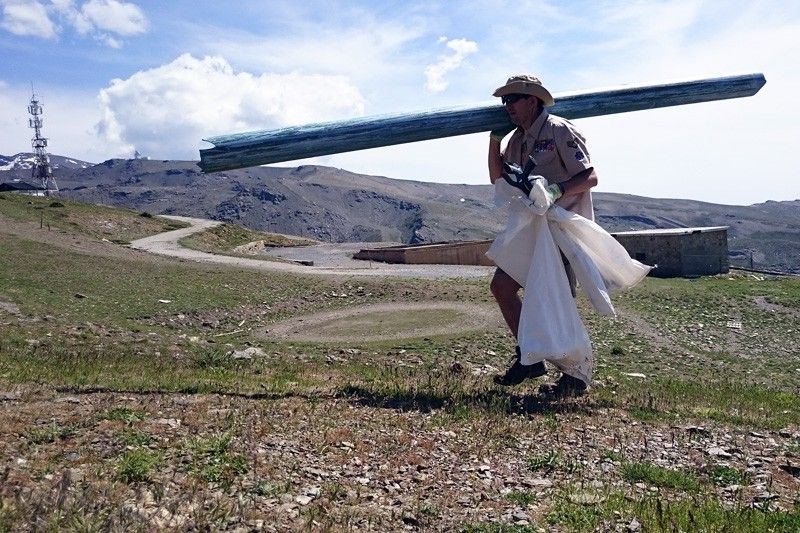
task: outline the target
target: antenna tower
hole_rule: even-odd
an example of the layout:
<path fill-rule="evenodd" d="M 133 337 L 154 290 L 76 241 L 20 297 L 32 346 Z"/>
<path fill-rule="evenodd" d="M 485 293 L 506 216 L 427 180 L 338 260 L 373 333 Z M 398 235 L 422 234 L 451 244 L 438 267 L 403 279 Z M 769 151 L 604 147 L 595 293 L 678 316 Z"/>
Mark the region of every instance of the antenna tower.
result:
<path fill-rule="evenodd" d="M 47 195 L 58 192 L 58 187 L 50 165 L 49 157 L 46 150 L 47 144 L 47 139 L 42 136 L 41 130 L 43 123 L 41 116 L 43 111 L 34 91 L 28 109 L 31 116 L 29 120 L 29 126 L 34 129 L 35 135 L 31 140 L 34 153 L 34 164 L 32 170 L 32 178 L 35 183 L 39 183 L 44 191 Z"/>

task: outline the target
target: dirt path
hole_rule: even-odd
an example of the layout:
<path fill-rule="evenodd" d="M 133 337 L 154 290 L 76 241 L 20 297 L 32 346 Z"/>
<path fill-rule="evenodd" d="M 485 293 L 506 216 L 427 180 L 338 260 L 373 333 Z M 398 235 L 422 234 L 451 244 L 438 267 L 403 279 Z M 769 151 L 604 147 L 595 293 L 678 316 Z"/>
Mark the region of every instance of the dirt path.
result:
<path fill-rule="evenodd" d="M 453 265 L 408 265 L 362 262 L 363 266 L 349 266 L 350 247 L 345 244 L 333 252 L 331 244 L 322 244 L 317 246 L 303 247 L 306 251 L 306 255 L 319 258 L 313 266 L 220 255 L 184 248 L 177 241 L 187 236 L 221 224 L 221 222 L 181 216 L 164 216 L 167 218 L 191 224 L 190 227 L 164 233 L 131 242 L 130 247 L 156 254 L 205 263 L 222 264 L 257 270 L 279 271 L 317 275 L 406 277 L 431 279 L 476 278 L 486 277 L 493 271 L 493 267 Z M 348 263 L 347 267 L 339 266 Z"/>
<path fill-rule="evenodd" d="M 378 304 L 314 314 L 310 316 L 293 317 L 264 329 L 258 333 L 266 338 L 310 342 L 369 342 L 423 337 L 484 330 L 501 327 L 502 319 L 495 306 L 472 304 L 457 302 L 417 302 L 404 304 L 400 303 Z"/>

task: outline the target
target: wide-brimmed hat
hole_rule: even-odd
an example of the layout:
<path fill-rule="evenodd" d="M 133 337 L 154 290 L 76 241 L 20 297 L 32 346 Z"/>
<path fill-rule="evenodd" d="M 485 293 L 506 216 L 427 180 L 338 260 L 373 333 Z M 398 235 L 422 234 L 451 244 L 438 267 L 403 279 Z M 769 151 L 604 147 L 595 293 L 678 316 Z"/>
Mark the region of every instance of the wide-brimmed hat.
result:
<path fill-rule="evenodd" d="M 539 79 L 531 75 L 517 75 L 509 78 L 505 84 L 494 91 L 493 96 L 500 97 L 512 94 L 520 94 L 533 95 L 540 99 L 545 107 L 554 105 L 554 99 L 550 92 L 544 87 Z"/>

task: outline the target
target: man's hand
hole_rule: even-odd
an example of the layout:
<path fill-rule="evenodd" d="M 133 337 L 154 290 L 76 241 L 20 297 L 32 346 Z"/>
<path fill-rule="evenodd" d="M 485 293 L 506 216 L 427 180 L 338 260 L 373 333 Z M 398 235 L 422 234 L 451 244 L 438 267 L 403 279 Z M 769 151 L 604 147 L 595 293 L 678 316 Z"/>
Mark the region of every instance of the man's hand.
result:
<path fill-rule="evenodd" d="M 555 183 L 547 186 L 545 189 L 550 197 L 551 201 L 551 204 L 558 200 L 563 194 L 563 187 L 559 184 Z"/>
<path fill-rule="evenodd" d="M 531 192 L 530 190 L 529 197 L 533 204 L 533 209 L 536 214 L 542 215 L 563 195 L 561 187 L 557 184 L 544 185 L 547 181 L 543 178 L 533 180 Z"/>
<path fill-rule="evenodd" d="M 496 129 L 492 130 L 490 133 L 490 139 L 500 142 L 504 139 L 507 134 L 517 128 L 513 125 L 509 125 Z"/>

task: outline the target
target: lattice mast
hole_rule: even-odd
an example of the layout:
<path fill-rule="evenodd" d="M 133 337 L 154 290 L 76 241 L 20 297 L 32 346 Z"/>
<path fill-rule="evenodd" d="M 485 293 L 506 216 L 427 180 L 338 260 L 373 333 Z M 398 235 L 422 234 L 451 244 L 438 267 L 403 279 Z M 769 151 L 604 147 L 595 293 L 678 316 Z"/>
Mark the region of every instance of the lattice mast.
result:
<path fill-rule="evenodd" d="M 47 145 L 47 138 L 44 138 L 41 131 L 43 123 L 41 116 L 43 113 L 43 109 L 34 91 L 28 109 L 31 116 L 29 120 L 29 126 L 34 129 L 35 134 L 31 141 L 34 152 L 34 164 L 32 168 L 32 180 L 40 185 L 47 195 L 58 191 L 58 187 L 50 165 L 49 156 L 46 149 Z"/>

